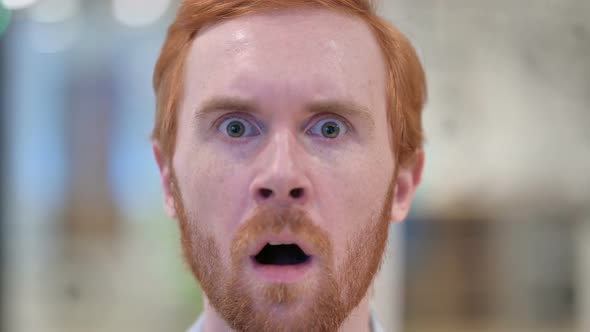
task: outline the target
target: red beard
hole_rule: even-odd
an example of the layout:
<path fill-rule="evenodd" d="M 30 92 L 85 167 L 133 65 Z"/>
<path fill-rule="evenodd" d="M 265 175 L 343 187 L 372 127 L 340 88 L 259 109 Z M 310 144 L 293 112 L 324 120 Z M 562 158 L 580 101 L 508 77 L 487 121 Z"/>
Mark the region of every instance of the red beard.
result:
<path fill-rule="evenodd" d="M 296 208 L 274 209 L 260 209 L 238 229 L 231 246 L 231 266 L 223 263 L 218 245 L 212 234 L 202 227 L 197 218 L 188 219 L 176 179 L 173 174 L 173 191 L 181 232 L 181 242 L 185 259 L 213 307 L 232 329 L 239 331 L 336 331 L 350 313 L 363 299 L 379 268 L 386 244 L 390 217 L 390 209 L 393 196 L 393 182 L 389 188 L 384 203 L 377 220 L 369 218 L 366 228 L 360 229 L 349 241 L 346 256 L 341 267 L 336 269 L 331 237 L 313 222 L 305 211 Z M 248 260 L 248 249 L 263 234 L 278 233 L 287 228 L 298 238 L 303 239 L 310 245 L 319 264 L 319 272 L 304 283 L 288 284 L 263 284 L 246 279 L 241 272 Z"/>

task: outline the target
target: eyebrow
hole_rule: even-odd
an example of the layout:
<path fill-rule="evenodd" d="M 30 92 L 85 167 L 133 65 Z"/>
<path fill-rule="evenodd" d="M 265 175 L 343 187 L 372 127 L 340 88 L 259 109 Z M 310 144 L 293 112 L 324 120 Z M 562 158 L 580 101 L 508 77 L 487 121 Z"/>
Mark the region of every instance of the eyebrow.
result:
<path fill-rule="evenodd" d="M 306 108 L 308 112 L 313 114 L 324 113 L 332 113 L 340 115 L 347 117 L 356 117 L 361 118 L 367 121 L 370 125 L 374 127 L 374 122 L 373 117 L 371 113 L 367 108 L 350 101 L 324 101 L 320 102 L 316 102 L 309 105 Z"/>
<path fill-rule="evenodd" d="M 211 113 L 224 112 L 242 112 L 255 113 L 258 108 L 255 103 L 248 101 L 244 99 L 232 97 L 214 97 L 207 100 L 197 109 L 196 113 L 196 117 L 200 117 Z"/>
<path fill-rule="evenodd" d="M 367 108 L 350 101 L 326 100 L 328 101 L 313 102 L 305 106 L 305 111 L 312 114 L 331 113 L 347 117 L 357 117 L 366 120 L 370 125 L 374 127 L 374 122 L 372 114 Z M 204 102 L 197 110 L 195 116 L 197 118 L 213 113 L 224 112 L 260 113 L 260 109 L 256 103 L 245 99 L 234 97 L 212 97 Z"/>

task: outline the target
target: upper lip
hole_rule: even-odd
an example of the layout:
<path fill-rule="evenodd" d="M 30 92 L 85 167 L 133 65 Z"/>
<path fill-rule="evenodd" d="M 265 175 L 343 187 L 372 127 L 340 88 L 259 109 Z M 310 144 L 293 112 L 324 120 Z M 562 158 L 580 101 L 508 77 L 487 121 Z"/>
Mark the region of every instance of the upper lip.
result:
<path fill-rule="evenodd" d="M 250 252 L 250 256 L 257 256 L 266 245 L 271 243 L 280 244 L 293 244 L 298 246 L 305 254 L 309 256 L 313 256 L 313 252 L 310 245 L 305 241 L 299 238 L 293 233 L 284 231 L 279 234 L 267 234 L 258 238 L 253 246 Z"/>

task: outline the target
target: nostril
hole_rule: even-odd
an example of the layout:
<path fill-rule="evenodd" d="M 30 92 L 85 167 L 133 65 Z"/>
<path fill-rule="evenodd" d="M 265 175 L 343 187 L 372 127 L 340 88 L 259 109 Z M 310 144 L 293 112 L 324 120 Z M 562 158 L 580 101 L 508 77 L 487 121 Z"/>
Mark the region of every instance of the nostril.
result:
<path fill-rule="evenodd" d="M 272 190 L 264 188 L 263 188 L 259 190 L 260 194 L 263 198 L 269 198 L 273 194 Z"/>
<path fill-rule="evenodd" d="M 299 198 L 303 196 L 303 188 L 295 188 L 297 189 L 292 189 L 290 192 L 290 196 L 293 198 Z"/>

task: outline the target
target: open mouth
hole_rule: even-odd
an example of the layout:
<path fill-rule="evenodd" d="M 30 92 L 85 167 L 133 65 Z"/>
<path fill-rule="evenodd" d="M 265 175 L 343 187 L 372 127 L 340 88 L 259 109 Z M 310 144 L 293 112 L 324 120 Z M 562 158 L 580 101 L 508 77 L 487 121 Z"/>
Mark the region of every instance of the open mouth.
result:
<path fill-rule="evenodd" d="M 273 244 L 267 243 L 258 254 L 253 257 L 255 261 L 259 264 L 268 266 L 273 265 L 279 266 L 290 265 L 298 265 L 306 263 L 311 260 L 311 256 L 307 255 L 297 244 Z"/>

